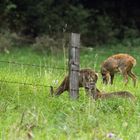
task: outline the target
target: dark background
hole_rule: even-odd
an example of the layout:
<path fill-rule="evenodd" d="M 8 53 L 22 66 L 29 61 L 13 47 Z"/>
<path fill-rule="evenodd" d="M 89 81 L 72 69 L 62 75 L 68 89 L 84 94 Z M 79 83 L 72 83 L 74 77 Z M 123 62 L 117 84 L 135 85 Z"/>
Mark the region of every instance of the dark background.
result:
<path fill-rule="evenodd" d="M 46 34 L 53 37 L 61 34 L 65 32 L 77 32 L 81 33 L 83 42 L 86 44 L 106 43 L 118 40 L 122 40 L 126 38 L 135 38 L 139 37 L 140 25 L 140 5 L 139 1 L 129 0 L 69 0 L 12 0 L 0 0 L 0 31 L 7 30 L 11 32 L 15 32 L 23 36 L 30 36 L 34 38 L 43 34 Z"/>

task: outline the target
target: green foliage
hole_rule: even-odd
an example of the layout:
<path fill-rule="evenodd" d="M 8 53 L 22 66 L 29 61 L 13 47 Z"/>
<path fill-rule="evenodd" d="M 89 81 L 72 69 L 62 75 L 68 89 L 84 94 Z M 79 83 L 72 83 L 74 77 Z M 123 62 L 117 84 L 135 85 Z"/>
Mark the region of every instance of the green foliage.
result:
<path fill-rule="evenodd" d="M 27 1 L 25 0 L 19 3 L 17 0 L 10 2 L 6 4 L 5 11 L 6 15 L 8 27 L 18 32 L 22 32 L 23 34 L 36 35 L 44 33 L 50 34 L 54 34 L 62 32 L 67 27 L 69 32 L 75 32 L 79 31 L 79 32 L 83 31 L 85 22 L 84 20 L 87 18 L 88 14 L 88 10 L 85 9 L 81 6 L 75 6 L 68 1 L 61 3 L 55 5 L 55 1 L 53 0 L 45 1 L 40 1 L 36 0 L 36 1 L 31 0 Z"/>
<path fill-rule="evenodd" d="M 76 32 L 83 33 L 83 34 L 87 31 L 88 23 L 86 21 L 89 16 L 90 16 L 90 12 L 89 11 L 84 9 L 83 6 L 80 5 L 76 7 L 71 5 L 69 8 L 69 9 L 66 10 L 66 21 L 65 21 L 68 27 L 67 31 L 70 32 Z"/>
<path fill-rule="evenodd" d="M 60 0 L 59 1 L 55 0 L 21 0 L 23 1 L 15 0 L 8 0 L 6 1 L 2 0 L 0 4 L 0 13 L 1 11 L 0 20 L 0 28 L 2 29 L 9 30 L 18 34 L 25 36 L 29 36 L 34 38 L 39 36 L 39 37 L 45 34 L 48 36 L 54 37 L 58 36 L 64 32 L 76 32 L 81 33 L 82 43 L 85 45 L 95 45 L 107 43 L 117 42 L 118 40 L 122 40 L 128 38 L 135 38 L 139 36 L 139 28 L 137 25 L 137 18 L 133 17 L 133 14 L 137 12 L 137 8 L 129 11 L 136 11 L 132 14 L 130 14 L 128 10 L 129 5 L 128 5 L 123 2 L 118 3 L 114 1 L 110 2 L 103 1 L 103 0 L 99 1 L 95 1 L 93 8 L 88 1 L 72 0 L 73 1 L 68 0 L 64 1 Z M 118 7 L 122 7 L 114 10 L 114 4 L 118 4 Z"/>
<path fill-rule="evenodd" d="M 87 32 L 84 36 L 83 39 L 85 44 L 90 45 L 94 45 L 106 43 L 113 42 L 115 40 L 115 36 L 116 36 L 118 32 L 117 29 L 114 29 L 114 25 L 112 19 L 107 15 L 99 15 L 97 14 L 96 16 L 96 11 L 93 11 L 92 14 L 93 14 L 95 18 L 93 19 L 92 23 L 89 24 Z"/>
<path fill-rule="evenodd" d="M 139 36 L 139 31 L 135 28 L 131 28 L 125 27 L 124 32 L 124 37 L 127 38 L 131 39 L 136 38 Z"/>

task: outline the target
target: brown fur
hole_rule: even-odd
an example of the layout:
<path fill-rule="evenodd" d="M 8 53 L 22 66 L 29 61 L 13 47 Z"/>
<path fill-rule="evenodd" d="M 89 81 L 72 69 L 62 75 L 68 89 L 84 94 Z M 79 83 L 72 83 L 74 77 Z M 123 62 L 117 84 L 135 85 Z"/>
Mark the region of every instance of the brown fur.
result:
<path fill-rule="evenodd" d="M 82 69 L 81 71 L 80 69 L 79 76 L 79 87 L 84 87 L 87 94 L 91 97 L 96 100 L 99 99 L 106 99 L 116 97 L 128 98 L 135 99 L 135 98 L 130 92 L 126 91 L 120 91 L 116 92 L 106 93 L 101 92 L 97 87 L 96 89 L 96 83 L 98 78 L 97 73 L 90 69 Z M 51 87 L 51 96 L 53 92 L 55 96 L 57 96 L 61 95 L 64 91 L 68 91 L 69 89 L 69 76 L 66 76 L 60 85 L 55 91 L 54 93 L 53 91 L 53 87 Z"/>
<path fill-rule="evenodd" d="M 127 91 L 119 91 L 108 93 L 101 92 L 97 87 L 96 89 L 96 83 L 93 87 L 92 85 L 92 89 L 89 89 L 90 93 L 91 96 L 92 94 L 92 98 L 96 100 L 99 99 L 106 99 L 119 97 L 124 98 L 129 98 L 133 100 L 135 100 L 135 96 L 131 93 Z"/>
<path fill-rule="evenodd" d="M 95 85 L 97 81 L 98 77 L 97 73 L 90 69 L 81 69 L 79 73 L 79 87 L 84 87 L 88 95 L 88 89 Z M 54 95 L 58 96 L 59 95 L 63 93 L 65 91 L 69 91 L 69 76 L 65 76 L 64 80 L 62 82 L 59 87 L 55 90 Z"/>
<path fill-rule="evenodd" d="M 120 91 L 108 93 L 103 93 L 98 90 L 97 89 L 95 93 L 95 90 L 92 90 L 93 99 L 97 100 L 98 99 L 106 99 L 119 97 L 124 98 L 129 98 L 133 100 L 135 100 L 135 96 L 133 96 L 130 92 L 126 91 Z"/>
<path fill-rule="evenodd" d="M 132 79 L 135 87 L 136 83 L 136 76 L 132 71 L 133 66 L 137 65 L 136 64 L 136 59 L 135 59 L 131 56 L 127 54 L 117 54 L 115 55 L 114 55 L 108 58 L 102 63 L 101 67 L 101 71 L 103 82 L 103 83 L 108 84 L 110 79 L 110 83 L 113 84 L 114 74 L 118 72 L 119 72 L 123 75 L 125 83 L 125 86 L 128 82 L 128 77 L 129 75 Z"/>

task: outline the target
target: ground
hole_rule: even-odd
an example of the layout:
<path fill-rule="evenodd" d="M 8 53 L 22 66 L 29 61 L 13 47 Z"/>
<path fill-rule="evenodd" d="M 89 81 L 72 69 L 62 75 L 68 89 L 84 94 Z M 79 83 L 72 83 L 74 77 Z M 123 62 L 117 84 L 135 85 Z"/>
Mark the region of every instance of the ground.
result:
<path fill-rule="evenodd" d="M 100 72 L 99 75 L 99 79 L 97 83 L 97 86 L 100 90 L 108 92 L 114 91 L 125 90 L 130 91 L 138 99 L 134 102 L 124 99 L 115 99 L 104 101 L 94 101 L 88 98 L 82 88 L 80 90 L 80 99 L 72 101 L 69 97 L 68 92 L 66 92 L 59 97 L 51 97 L 49 90 L 50 90 L 49 86 L 58 87 L 63 78 L 67 73 L 67 52 L 66 54 L 59 51 L 59 53 L 54 52 L 43 54 L 38 53 L 27 47 L 28 48 L 15 48 L 8 54 L 0 54 L 0 93 L 0 125 L 1 139 L 12 140 L 18 139 L 21 140 L 29 139 L 42 140 L 75 140 L 106 140 L 112 138 L 118 140 L 140 140 L 140 90 L 139 82 L 138 80 L 137 85 L 134 89 L 131 79 L 126 87 L 120 74 L 116 75 L 114 83 L 115 84 L 106 86 L 102 84 Z M 107 46 L 91 48 L 82 48 L 80 52 L 80 68 L 92 68 L 99 73 L 101 62 L 109 56 L 113 54 L 121 52 L 130 54 L 136 58 L 137 64 L 134 69 L 134 70 L 139 80 L 140 74 L 140 54 L 139 56 L 140 47 L 126 47 L 127 45 L 120 44 L 113 46 Z M 17 62 L 21 64 L 9 63 L 9 62 Z M 25 65 L 23 64 L 37 64 L 35 65 Z"/>

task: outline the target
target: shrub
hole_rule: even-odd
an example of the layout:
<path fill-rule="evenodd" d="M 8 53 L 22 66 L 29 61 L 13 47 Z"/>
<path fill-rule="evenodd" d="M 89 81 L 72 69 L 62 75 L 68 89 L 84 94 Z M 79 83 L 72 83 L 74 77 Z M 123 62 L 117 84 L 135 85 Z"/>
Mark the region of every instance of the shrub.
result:
<path fill-rule="evenodd" d="M 83 43 L 86 45 L 91 45 L 89 46 L 95 45 L 107 43 L 109 43 L 113 41 L 114 41 L 115 37 L 118 32 L 118 30 L 114 28 L 113 22 L 111 18 L 110 16 L 109 18 L 109 16 L 105 14 L 106 15 L 95 15 L 97 14 L 93 12 L 92 15 L 95 17 L 93 21 L 90 23 L 89 24 L 88 28 L 87 33 L 83 34 L 82 39 Z"/>
<path fill-rule="evenodd" d="M 124 37 L 127 38 L 135 38 L 139 37 L 139 33 L 138 29 L 134 28 L 130 28 L 126 27 L 124 29 Z"/>
<path fill-rule="evenodd" d="M 48 51 L 52 51 L 60 49 L 62 49 L 62 48 L 67 46 L 67 39 L 68 41 L 67 37 L 55 38 L 53 38 L 47 35 L 42 35 L 44 36 L 37 37 L 35 43 L 33 45 L 33 49 L 40 52 L 44 52 L 43 53 Z"/>
<path fill-rule="evenodd" d="M 0 52 L 2 52 L 9 53 L 11 48 L 13 45 L 12 37 L 11 32 L 10 34 L 7 30 L 6 32 L 1 32 L 0 35 Z"/>

